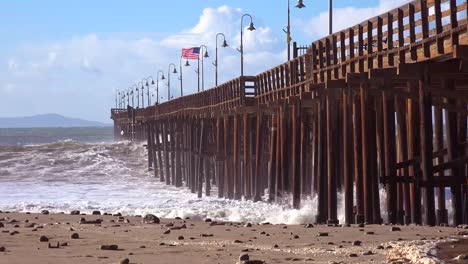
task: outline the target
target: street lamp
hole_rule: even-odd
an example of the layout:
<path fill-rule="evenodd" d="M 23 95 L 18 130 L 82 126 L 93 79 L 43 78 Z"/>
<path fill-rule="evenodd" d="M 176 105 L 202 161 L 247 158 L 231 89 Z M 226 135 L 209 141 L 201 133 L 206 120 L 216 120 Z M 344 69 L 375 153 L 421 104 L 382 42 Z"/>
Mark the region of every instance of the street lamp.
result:
<path fill-rule="evenodd" d="M 147 88 L 147 92 L 148 104 L 148 108 L 151 104 L 150 93 L 150 85 L 149 87 L 150 83 L 152 85 L 156 84 L 154 82 L 154 80 L 152 76 L 148 76 L 147 78 L 143 78 L 142 80 L 145 80 L 145 84 Z M 151 77 L 151 83 L 148 82 L 148 78 L 149 80 Z"/>
<path fill-rule="evenodd" d="M 174 69 L 172 73 L 176 74 L 177 73 L 176 66 L 174 63 L 170 63 L 168 67 L 168 101 L 169 101 L 171 97 L 170 94 L 170 73 L 171 73 L 170 71 L 172 65 Z"/>
<path fill-rule="evenodd" d="M 119 99 L 118 99 L 120 95 L 120 93 L 118 89 L 116 91 L 115 97 L 116 95 L 115 100 L 115 104 L 117 109 L 118 107 L 118 103 Z"/>
<path fill-rule="evenodd" d="M 133 85 L 137 88 L 135 90 L 137 93 L 137 108 L 139 108 L 139 86 L 137 85 Z"/>
<path fill-rule="evenodd" d="M 216 41 L 215 58 L 215 62 L 213 63 L 215 67 L 215 86 L 219 85 L 218 84 L 218 36 L 223 36 L 224 40 L 222 46 L 220 46 L 224 48 L 228 46 L 225 35 L 222 33 L 218 33 L 216 36 Z"/>
<path fill-rule="evenodd" d="M 183 79 L 182 62 L 182 58 L 183 58 L 181 54 L 180 59 L 179 68 L 180 74 L 179 78 L 180 82 L 180 95 L 182 98 L 183 94 Z M 187 62 L 188 64 L 188 59 Z"/>
<path fill-rule="evenodd" d="M 204 91 L 204 58 L 208 58 L 209 57 L 208 53 L 207 48 L 205 45 L 201 45 L 200 48 L 200 53 L 202 53 L 204 47 L 205 51 L 202 57 L 202 91 Z M 200 70 L 199 66 L 200 66 L 198 63 L 198 83 L 200 79 L 199 68 Z"/>
<path fill-rule="evenodd" d="M 332 21 L 333 23 L 333 17 L 332 6 L 333 8 L 332 0 L 329 0 L 329 34 L 331 35 L 333 32 Z M 298 0 L 296 7 L 300 9 L 306 7 L 303 3 L 303 0 Z"/>
<path fill-rule="evenodd" d="M 159 76 L 159 73 L 163 73 L 162 74 L 161 80 L 165 80 L 164 73 L 162 70 L 159 70 L 157 73 L 156 91 L 157 92 L 156 96 L 157 100 L 156 103 L 159 104 L 159 78 L 160 80 Z"/>
<path fill-rule="evenodd" d="M 241 18 L 241 32 L 240 37 L 241 35 L 240 42 L 240 49 L 237 50 L 241 53 L 241 77 L 243 77 L 243 60 L 244 62 L 243 53 L 243 21 L 245 16 L 248 16 L 250 19 L 250 23 L 248 28 L 246 28 L 250 31 L 256 30 L 253 24 L 253 20 L 251 15 L 249 14 L 244 14 Z"/>
<path fill-rule="evenodd" d="M 144 86 L 143 82 L 139 82 L 138 85 L 141 83 L 141 89 L 142 103 L 142 108 L 144 108 Z"/>

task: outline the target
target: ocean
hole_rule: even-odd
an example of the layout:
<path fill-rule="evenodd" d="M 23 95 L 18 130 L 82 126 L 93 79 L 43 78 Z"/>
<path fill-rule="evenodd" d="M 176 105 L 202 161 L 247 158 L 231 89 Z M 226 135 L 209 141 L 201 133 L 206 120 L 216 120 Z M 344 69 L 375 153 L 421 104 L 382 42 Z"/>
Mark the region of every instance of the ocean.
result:
<path fill-rule="evenodd" d="M 186 188 L 177 188 L 161 183 L 147 167 L 147 153 L 142 142 L 131 142 L 127 141 L 113 142 L 113 127 L 97 127 L 95 128 L 45 128 L 23 129 L 0 129 L 0 211 L 39 212 L 46 209 L 52 212 L 68 212 L 76 210 L 89 213 L 95 210 L 111 213 L 118 212 L 129 215 L 141 215 L 152 213 L 161 217 L 190 217 L 194 219 L 210 218 L 216 220 L 259 223 L 268 222 L 275 224 L 301 224 L 313 222 L 316 209 L 316 199 L 310 197 L 299 210 L 291 209 L 288 205 L 272 204 L 264 202 L 238 201 L 216 198 L 216 187 L 213 196 L 200 199 Z M 340 219 L 343 212 L 340 207 Z"/>

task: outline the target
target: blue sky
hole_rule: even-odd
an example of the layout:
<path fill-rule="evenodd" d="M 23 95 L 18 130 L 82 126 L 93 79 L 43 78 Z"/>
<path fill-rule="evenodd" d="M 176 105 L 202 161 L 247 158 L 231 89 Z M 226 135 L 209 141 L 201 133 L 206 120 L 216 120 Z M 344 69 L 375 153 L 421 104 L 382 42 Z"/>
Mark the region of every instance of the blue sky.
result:
<path fill-rule="evenodd" d="M 239 46 L 240 16 L 245 13 L 253 14 L 256 31 L 245 33 L 246 74 L 257 74 L 286 60 L 285 35 L 282 31 L 287 21 L 287 0 L 245 0 L 229 1 L 213 0 L 197 1 L 193 0 L 167 1 L 47 1 L 26 1 L 18 0 L 0 2 L 0 97 L 0 116 L 21 116 L 55 112 L 64 115 L 105 122 L 109 122 L 109 110 L 115 103 L 115 89 L 125 89 L 149 75 L 155 76 L 159 68 L 167 73 L 167 65 L 172 62 L 179 65 L 180 48 L 206 44 L 211 55 L 205 62 L 205 88 L 213 87 L 214 73 L 212 63 L 214 59 L 215 35 L 219 32 L 225 33 L 230 47 L 219 50 L 220 81 L 224 82 L 239 75 L 239 55 L 235 48 Z M 291 0 L 292 38 L 300 44 L 308 44 L 327 33 L 328 0 L 304 0 L 305 9 L 293 8 L 297 1 Z M 334 31 L 342 29 L 349 23 L 353 24 L 402 4 L 406 0 L 334 0 Z M 195 67 L 183 68 L 185 94 L 194 92 L 197 88 Z M 172 76 L 172 93 L 178 97 L 180 86 L 177 76 Z M 160 90 L 165 90 L 167 86 L 161 80 L 159 84 Z"/>

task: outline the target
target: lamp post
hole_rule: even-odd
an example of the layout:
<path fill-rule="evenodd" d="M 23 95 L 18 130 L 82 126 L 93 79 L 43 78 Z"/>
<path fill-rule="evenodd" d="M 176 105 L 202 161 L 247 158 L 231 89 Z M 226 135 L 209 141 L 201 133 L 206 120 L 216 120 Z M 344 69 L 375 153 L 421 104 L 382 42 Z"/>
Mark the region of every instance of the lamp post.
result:
<path fill-rule="evenodd" d="M 182 62 L 182 58 L 183 58 L 181 54 L 180 59 L 179 68 L 180 74 L 179 78 L 180 82 L 180 95 L 182 98 L 183 94 L 183 79 Z M 188 60 L 187 61 L 188 63 Z"/>
<path fill-rule="evenodd" d="M 115 103 L 117 109 L 118 107 L 118 98 L 120 95 L 120 93 L 117 89 L 116 91 L 115 98 Z"/>
<path fill-rule="evenodd" d="M 239 51 L 241 55 L 241 77 L 243 77 L 243 60 L 244 62 L 243 53 L 243 23 L 244 17 L 248 16 L 250 19 L 250 23 L 248 28 L 246 28 L 250 31 L 256 30 L 253 24 L 253 20 L 251 15 L 249 14 L 244 14 L 241 18 L 241 27 L 240 42 L 240 47 Z"/>
<path fill-rule="evenodd" d="M 147 92 L 148 104 L 148 108 L 151 104 L 150 93 L 150 85 L 149 87 L 150 83 L 152 85 L 156 84 L 154 82 L 154 80 L 152 76 L 148 76 L 147 78 L 143 78 L 144 81 L 145 79 L 145 84 L 147 88 Z M 151 83 L 148 82 L 148 78 L 149 80 L 151 77 Z"/>
<path fill-rule="evenodd" d="M 159 104 L 159 73 L 163 73 L 162 74 L 161 80 L 165 80 L 164 73 L 162 70 L 159 70 L 157 73 L 156 91 L 157 94 L 156 95 L 157 100 L 156 103 Z"/>
<path fill-rule="evenodd" d="M 142 108 L 144 108 L 144 86 L 143 82 L 139 82 L 138 85 L 141 83 L 141 89 L 142 103 Z"/>
<path fill-rule="evenodd" d="M 207 47 L 205 45 L 201 45 L 200 48 L 200 53 L 202 53 L 203 51 L 203 47 L 205 50 L 205 52 L 204 52 L 201 61 L 202 59 L 202 91 L 204 91 L 204 58 L 208 58 L 209 57 Z M 199 69 L 200 69 L 198 64 L 198 82 L 199 80 Z"/>
<path fill-rule="evenodd" d="M 170 63 L 168 67 L 168 102 L 171 98 L 170 93 L 170 71 L 172 65 L 174 69 L 173 72 L 175 74 L 177 73 L 176 66 L 174 63 Z"/>
<path fill-rule="evenodd" d="M 215 58 L 215 62 L 213 63 L 215 67 L 215 86 L 219 85 L 218 84 L 218 38 L 219 36 L 223 36 L 224 40 L 223 39 L 223 44 L 220 46 L 224 48 L 228 46 L 225 35 L 222 33 L 218 33 L 216 36 L 216 41 Z"/>

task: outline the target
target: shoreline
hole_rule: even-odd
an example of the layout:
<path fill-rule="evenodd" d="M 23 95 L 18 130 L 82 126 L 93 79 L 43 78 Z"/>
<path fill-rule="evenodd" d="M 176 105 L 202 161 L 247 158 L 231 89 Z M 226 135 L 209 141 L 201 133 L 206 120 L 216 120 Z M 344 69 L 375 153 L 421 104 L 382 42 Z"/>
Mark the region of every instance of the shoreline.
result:
<path fill-rule="evenodd" d="M 320 225 L 283 225 L 255 224 L 184 219 L 160 219 L 160 223 L 147 224 L 143 222 L 144 217 L 115 215 L 65 214 L 10 213 L 0 212 L 0 252 L 0 263 L 63 263 L 66 258 L 68 263 L 125 263 L 126 258 L 132 263 L 237 263 L 241 255 L 248 254 L 250 258 L 271 263 L 388 263 L 412 259 L 404 254 L 410 254 L 414 260 L 425 256 L 424 261 L 412 263 L 438 263 L 425 250 L 429 251 L 436 246 L 442 249 L 441 258 L 447 260 L 457 253 L 450 245 L 449 239 L 462 238 L 458 233 L 465 229 L 448 227 L 368 225 L 363 226 L 355 225 L 348 227 Z M 118 245 L 118 250 L 100 250 L 105 245 Z M 48 242 L 40 242 L 41 235 L 48 238 Z M 75 240 L 71 237 L 75 232 L 79 238 Z M 457 246 L 458 251 L 465 247 Z M 60 248 L 54 248 L 58 243 Z M 448 254 L 446 249 L 452 249 Z"/>

